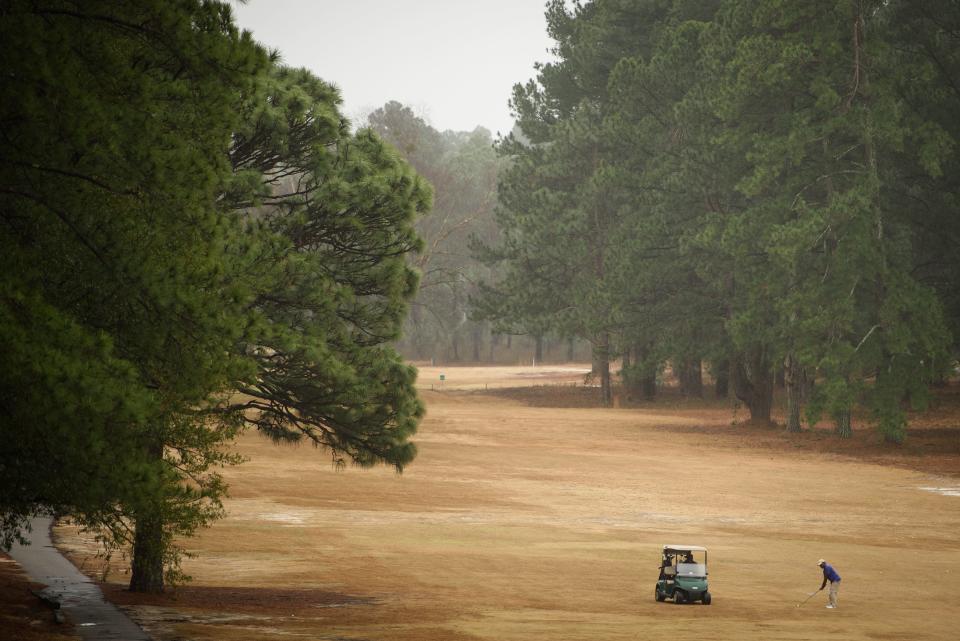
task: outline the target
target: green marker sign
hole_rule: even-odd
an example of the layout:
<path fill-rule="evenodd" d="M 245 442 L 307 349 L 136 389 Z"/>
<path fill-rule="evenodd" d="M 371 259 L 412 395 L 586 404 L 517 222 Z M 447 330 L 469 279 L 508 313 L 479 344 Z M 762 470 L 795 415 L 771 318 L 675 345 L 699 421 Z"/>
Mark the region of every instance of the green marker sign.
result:
<path fill-rule="evenodd" d="M 440 380 L 443 381 L 445 380 L 445 376 L 444 374 L 440 374 Z"/>

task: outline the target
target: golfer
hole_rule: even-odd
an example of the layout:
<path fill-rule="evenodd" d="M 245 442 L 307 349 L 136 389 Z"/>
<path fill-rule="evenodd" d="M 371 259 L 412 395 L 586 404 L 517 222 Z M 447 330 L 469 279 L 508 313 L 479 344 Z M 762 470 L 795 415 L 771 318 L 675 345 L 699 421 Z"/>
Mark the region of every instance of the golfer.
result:
<path fill-rule="evenodd" d="M 818 566 L 823 570 L 823 582 L 819 590 L 823 590 L 829 580 L 830 586 L 827 608 L 833 609 L 837 607 L 837 597 L 841 578 L 834 568 L 823 559 L 819 559 Z"/>

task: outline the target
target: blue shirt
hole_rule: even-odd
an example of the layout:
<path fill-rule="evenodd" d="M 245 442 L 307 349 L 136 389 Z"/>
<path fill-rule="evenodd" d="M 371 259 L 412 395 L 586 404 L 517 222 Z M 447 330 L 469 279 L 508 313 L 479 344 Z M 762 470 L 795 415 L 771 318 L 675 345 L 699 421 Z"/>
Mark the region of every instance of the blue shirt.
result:
<path fill-rule="evenodd" d="M 828 563 L 824 563 L 823 568 L 823 573 L 825 579 L 831 582 L 839 582 L 841 578 L 834 568 L 830 565 Z"/>

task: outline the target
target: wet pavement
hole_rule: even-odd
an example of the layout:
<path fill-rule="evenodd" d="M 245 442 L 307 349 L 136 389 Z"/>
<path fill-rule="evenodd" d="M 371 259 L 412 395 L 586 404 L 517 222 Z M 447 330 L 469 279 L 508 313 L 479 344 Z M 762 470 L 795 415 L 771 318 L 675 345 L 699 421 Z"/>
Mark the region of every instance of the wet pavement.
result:
<path fill-rule="evenodd" d="M 86 641 L 150 641 L 150 637 L 125 614 L 112 604 L 105 600 L 99 586 L 84 575 L 54 547 L 50 538 L 51 519 L 38 517 L 32 520 L 31 546 L 23 546 L 15 544 L 9 552 L 10 556 L 20 564 L 32 580 L 48 586 L 42 593 L 61 602 L 61 609 L 75 626 L 75 632 Z"/>

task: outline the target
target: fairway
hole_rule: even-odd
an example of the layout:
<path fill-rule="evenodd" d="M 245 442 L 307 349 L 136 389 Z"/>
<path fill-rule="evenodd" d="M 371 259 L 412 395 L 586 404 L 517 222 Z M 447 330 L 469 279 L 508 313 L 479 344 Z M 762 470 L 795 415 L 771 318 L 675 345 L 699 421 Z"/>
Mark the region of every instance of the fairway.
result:
<path fill-rule="evenodd" d="M 643 641 L 776 640 L 938 641 L 960 636 L 960 0 L 494 0 L 490 2 L 6 0 L 0 14 L 0 460 L 0 576 L 0 641 L 69 634 L 91 641 Z M 45 628 L 39 608 L 54 608 L 63 628 Z"/>
<path fill-rule="evenodd" d="M 187 543 L 197 555 L 183 566 L 195 582 L 171 595 L 154 597 L 109 590 L 158 639 L 510 640 L 755 639 L 952 639 L 960 617 L 957 569 L 960 565 L 960 498 L 919 489 L 950 482 L 919 472 L 855 461 L 841 456 L 751 447 L 749 438 L 713 438 L 711 431 L 730 430 L 730 409 L 564 409 L 531 407 L 482 391 L 428 390 L 440 370 L 423 369 L 419 386 L 429 411 L 415 439 L 420 455 L 401 476 L 388 469 L 334 471 L 325 453 L 308 446 L 276 446 L 252 433 L 240 440 L 239 449 L 250 461 L 227 471 L 231 487 L 227 518 Z M 653 602 L 660 547 L 667 542 L 708 546 L 712 606 Z M 450 386 L 457 380 L 504 385 L 530 384 L 525 368 L 465 368 L 445 372 Z M 842 577 L 838 611 L 825 610 L 826 590 L 798 609 L 796 604 L 820 585 L 819 557 L 834 563 Z M 540 382 L 571 383 L 571 372 L 558 368 Z"/>

